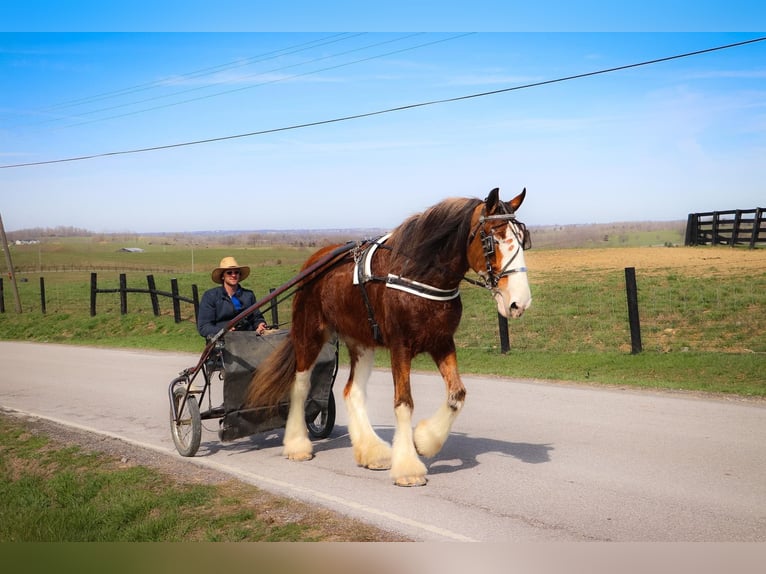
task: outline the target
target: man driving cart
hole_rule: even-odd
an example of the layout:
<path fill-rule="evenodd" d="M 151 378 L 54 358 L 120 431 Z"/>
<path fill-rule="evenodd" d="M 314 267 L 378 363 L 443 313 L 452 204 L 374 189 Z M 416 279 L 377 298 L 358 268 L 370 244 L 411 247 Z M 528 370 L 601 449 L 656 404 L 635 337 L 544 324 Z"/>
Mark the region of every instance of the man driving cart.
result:
<path fill-rule="evenodd" d="M 224 257 L 211 274 L 212 281 L 221 286 L 212 288 L 205 292 L 200 302 L 197 321 L 197 328 L 200 335 L 206 338 L 210 338 L 217 334 L 233 319 L 244 310 L 252 306 L 256 301 L 254 291 L 242 287 L 241 282 L 249 276 L 251 267 L 239 265 L 234 257 Z M 254 331 L 260 335 L 266 330 L 266 321 L 260 310 L 256 310 L 246 316 L 230 330 Z"/>

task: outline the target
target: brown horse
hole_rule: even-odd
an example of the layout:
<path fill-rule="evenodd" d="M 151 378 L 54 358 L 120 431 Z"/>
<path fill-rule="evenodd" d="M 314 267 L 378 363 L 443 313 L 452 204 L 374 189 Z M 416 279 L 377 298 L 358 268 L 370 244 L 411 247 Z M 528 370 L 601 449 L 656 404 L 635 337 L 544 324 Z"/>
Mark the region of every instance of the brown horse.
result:
<path fill-rule="evenodd" d="M 484 201 L 474 198 L 450 198 L 404 221 L 386 237 L 364 243 L 308 276 L 294 296 L 291 336 L 260 365 L 250 385 L 247 402 L 250 407 L 273 406 L 289 397 L 290 407 L 284 434 L 284 455 L 291 460 L 308 460 L 314 457 L 305 422 L 304 405 L 308 393 L 312 368 L 324 343 L 337 334 L 349 349 L 350 375 L 343 393 L 349 417 L 349 432 L 357 465 L 373 469 L 388 469 L 395 484 L 402 486 L 425 485 L 427 469 L 417 454 L 432 458 L 442 447 L 464 402 L 466 391 L 458 372 L 454 336 L 463 312 L 458 287 L 468 270 L 473 268 L 496 299 L 498 311 L 505 317 L 520 317 L 531 302 L 523 250 L 531 245 L 527 229 L 514 215 L 524 200 L 526 190 L 507 203 L 500 200 L 497 187 Z M 366 386 L 372 370 L 375 347 L 389 348 L 394 382 L 394 407 L 396 424 L 392 447 L 382 440 L 373 429 L 366 410 Z M 421 421 L 413 432 L 412 419 L 414 404 L 410 384 L 411 360 L 422 352 L 432 356 L 446 384 L 446 401 L 431 418 Z M 336 247 L 330 246 L 315 253 L 304 265 L 304 269 Z"/>

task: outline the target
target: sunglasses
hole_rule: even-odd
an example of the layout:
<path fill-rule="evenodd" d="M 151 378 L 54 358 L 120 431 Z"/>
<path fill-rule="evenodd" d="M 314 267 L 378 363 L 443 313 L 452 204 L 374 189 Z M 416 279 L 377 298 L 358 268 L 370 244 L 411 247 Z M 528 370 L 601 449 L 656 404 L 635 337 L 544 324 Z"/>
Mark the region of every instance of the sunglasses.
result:
<path fill-rule="evenodd" d="M 236 275 L 240 275 L 240 270 L 228 270 L 224 272 L 227 275 L 232 275 L 230 276 Z"/>

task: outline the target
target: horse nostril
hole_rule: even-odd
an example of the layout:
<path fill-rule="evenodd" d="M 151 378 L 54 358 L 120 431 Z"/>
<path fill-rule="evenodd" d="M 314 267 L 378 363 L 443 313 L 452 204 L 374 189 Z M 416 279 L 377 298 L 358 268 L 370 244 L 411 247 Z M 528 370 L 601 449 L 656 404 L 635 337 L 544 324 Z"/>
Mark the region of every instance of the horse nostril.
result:
<path fill-rule="evenodd" d="M 518 306 L 516 302 L 512 302 L 511 306 L 509 307 L 512 309 L 518 309 Z"/>

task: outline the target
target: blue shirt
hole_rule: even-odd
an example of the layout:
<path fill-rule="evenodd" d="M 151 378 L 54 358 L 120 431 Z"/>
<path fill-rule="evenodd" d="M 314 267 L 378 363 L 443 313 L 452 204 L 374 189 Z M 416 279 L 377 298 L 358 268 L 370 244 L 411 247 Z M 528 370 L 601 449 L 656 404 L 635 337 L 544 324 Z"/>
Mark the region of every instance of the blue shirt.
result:
<path fill-rule="evenodd" d="M 238 310 L 223 286 L 210 289 L 204 293 L 200 303 L 197 320 L 197 328 L 200 335 L 204 337 L 214 336 L 242 311 L 253 305 L 256 301 L 254 292 L 239 286 L 233 297 L 240 302 L 241 306 Z M 259 308 L 246 316 L 237 326 L 236 330 L 256 330 L 259 324 L 267 324 Z"/>

